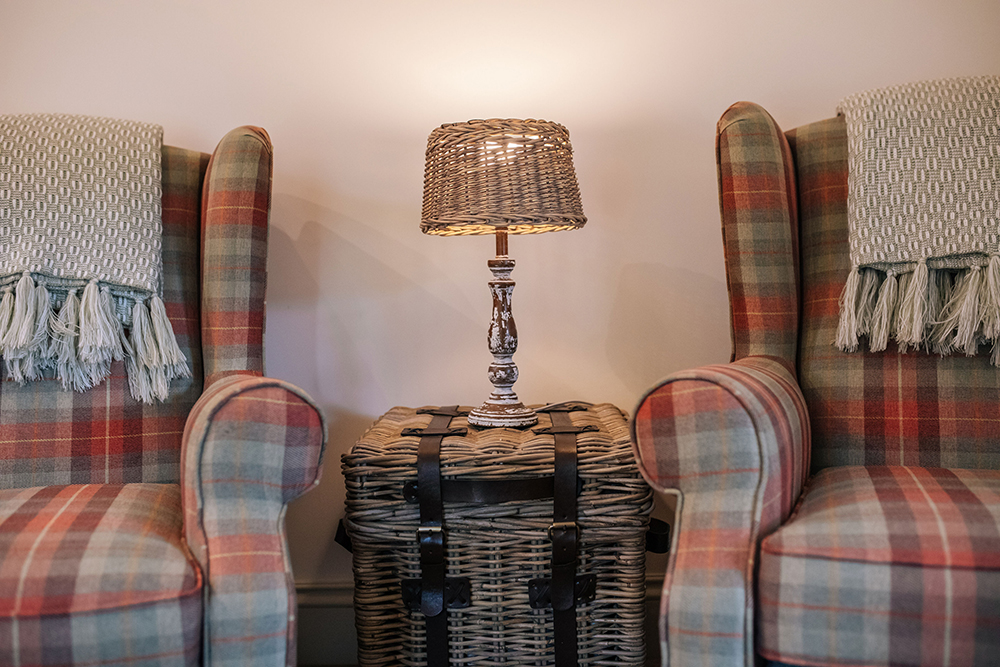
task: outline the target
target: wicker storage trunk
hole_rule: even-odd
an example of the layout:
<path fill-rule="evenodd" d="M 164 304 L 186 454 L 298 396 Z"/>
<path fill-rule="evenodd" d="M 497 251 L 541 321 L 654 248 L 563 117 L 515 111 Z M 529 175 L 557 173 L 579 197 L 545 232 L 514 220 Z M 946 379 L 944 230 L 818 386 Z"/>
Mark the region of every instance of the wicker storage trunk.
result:
<path fill-rule="evenodd" d="M 644 665 L 645 537 L 653 495 L 637 471 L 625 417 L 614 405 L 584 405 L 585 409 L 560 415 L 540 413 L 538 426 L 526 430 L 468 428 L 465 435 L 445 435 L 440 445 L 440 477 L 444 486 L 452 480 L 507 480 L 501 484 L 514 490 L 519 480 L 553 477 L 555 435 L 535 432 L 561 420 L 583 431 L 576 435 L 577 512 L 575 632 L 577 664 Z M 433 417 L 410 408 L 394 408 L 378 420 L 342 460 L 346 483 L 346 528 L 353 544 L 356 619 L 360 665 L 428 665 L 426 620 L 420 609 L 421 553 L 417 535 L 421 522 L 420 507 L 414 498 L 420 435 L 403 435 L 403 430 L 427 428 Z M 447 578 L 465 581 L 465 607 L 447 609 L 447 659 L 454 665 L 555 665 L 553 610 L 539 596 L 536 583 L 551 580 L 553 556 L 553 497 L 493 503 L 449 502 L 445 491 L 443 526 Z M 448 427 L 467 428 L 465 416 L 454 416 Z"/>

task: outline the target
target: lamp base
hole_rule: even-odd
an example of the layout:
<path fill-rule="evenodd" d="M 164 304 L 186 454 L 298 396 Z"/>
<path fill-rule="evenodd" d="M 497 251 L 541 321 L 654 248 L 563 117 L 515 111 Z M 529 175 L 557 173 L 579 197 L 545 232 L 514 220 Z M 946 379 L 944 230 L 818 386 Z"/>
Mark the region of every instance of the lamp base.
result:
<path fill-rule="evenodd" d="M 495 402 L 492 396 L 481 406 L 471 411 L 468 417 L 468 423 L 475 426 L 486 428 L 506 427 L 511 428 L 523 428 L 537 424 L 538 418 L 534 410 L 528 408 L 515 398 L 515 402 Z"/>
<path fill-rule="evenodd" d="M 470 413 L 468 419 L 470 425 L 487 428 L 500 427 L 522 428 L 537 424 L 538 418 L 534 411 L 524 406 L 512 388 L 518 377 L 518 368 L 511 358 L 517 348 L 517 331 L 511 311 L 510 301 L 515 282 L 509 278 L 516 262 L 507 256 L 507 231 L 497 230 L 497 257 L 487 262 L 494 279 L 488 283 L 493 297 L 493 315 L 488 334 L 489 347 L 494 359 L 488 370 L 488 377 L 494 388 L 484 404 Z"/>

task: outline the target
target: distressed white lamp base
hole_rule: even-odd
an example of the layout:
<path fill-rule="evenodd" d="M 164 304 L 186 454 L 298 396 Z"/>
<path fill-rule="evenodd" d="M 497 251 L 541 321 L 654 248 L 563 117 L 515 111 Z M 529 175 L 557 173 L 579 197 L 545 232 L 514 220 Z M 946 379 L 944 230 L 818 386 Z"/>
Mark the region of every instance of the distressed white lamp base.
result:
<path fill-rule="evenodd" d="M 471 425 L 483 427 L 498 427 L 523 428 L 537 423 L 537 416 L 534 411 L 523 405 L 512 388 L 518 376 L 518 371 L 512 357 L 517 348 L 517 333 L 511 310 L 511 296 L 515 283 L 509 278 L 516 262 L 507 256 L 507 230 L 497 230 L 497 257 L 487 262 L 494 278 L 489 284 L 493 299 L 493 314 L 488 333 L 489 346 L 494 359 L 488 370 L 488 377 L 495 388 L 484 404 L 470 413 L 468 421 Z"/>
<path fill-rule="evenodd" d="M 516 404 L 508 407 L 492 402 L 493 395 L 483 405 L 475 409 L 469 414 L 468 421 L 471 425 L 487 428 L 499 427 L 522 428 L 535 425 L 538 421 L 536 413 L 516 400 Z"/>

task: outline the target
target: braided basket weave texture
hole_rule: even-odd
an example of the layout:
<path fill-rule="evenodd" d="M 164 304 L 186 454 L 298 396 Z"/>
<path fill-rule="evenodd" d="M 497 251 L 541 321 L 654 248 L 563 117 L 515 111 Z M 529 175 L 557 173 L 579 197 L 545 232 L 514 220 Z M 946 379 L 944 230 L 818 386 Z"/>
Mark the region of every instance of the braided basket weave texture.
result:
<path fill-rule="evenodd" d="M 574 426 L 598 426 L 598 431 L 578 434 L 578 471 L 583 491 L 578 497 L 579 551 L 577 575 L 596 575 L 596 599 L 576 605 L 579 665 L 644 665 L 645 539 L 653 493 L 639 474 L 633 457 L 625 415 L 611 404 L 602 404 L 569 414 Z M 421 612 L 410 610 L 402 601 L 400 580 L 421 578 L 418 544 L 419 507 L 404 500 L 403 484 L 416 480 L 417 436 L 401 437 L 403 428 L 426 428 L 431 418 L 410 408 L 394 408 L 378 420 L 342 460 L 347 492 L 346 525 L 353 544 L 356 612 L 360 665 L 426 665 L 424 622 Z M 444 517 L 448 577 L 469 577 L 471 584 L 471 607 L 448 610 L 450 662 L 457 665 L 551 665 L 554 661 L 552 609 L 530 609 L 528 587 L 531 579 L 550 577 L 552 499 L 484 505 L 446 502 Z M 553 475 L 554 436 L 526 430 L 470 428 L 466 436 L 445 436 L 441 449 L 442 479 L 474 480 L 527 478 Z M 539 412 L 539 427 L 552 426 L 549 414 Z M 450 426 L 467 427 L 466 417 L 456 417 Z"/>
<path fill-rule="evenodd" d="M 568 130 L 560 124 L 542 120 L 491 119 L 446 124 L 434 130 L 429 137 L 426 157 L 421 230 L 425 233 L 439 235 L 489 234 L 502 227 L 515 234 L 565 230 L 582 227 L 585 223 L 573 162 Z"/>

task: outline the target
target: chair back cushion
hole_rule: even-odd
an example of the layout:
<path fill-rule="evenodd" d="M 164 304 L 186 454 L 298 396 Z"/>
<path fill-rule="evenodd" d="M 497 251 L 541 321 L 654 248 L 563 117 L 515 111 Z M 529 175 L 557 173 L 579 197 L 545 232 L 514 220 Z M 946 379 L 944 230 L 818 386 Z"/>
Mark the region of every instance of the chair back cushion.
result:
<path fill-rule="evenodd" d="M 115 362 L 107 381 L 85 392 L 64 391 L 58 381 L 50 378 L 21 385 L 5 378 L 0 383 L 0 488 L 19 488 L 48 485 L 143 482 L 178 482 L 181 439 L 187 414 L 202 391 L 203 367 L 201 353 L 199 282 L 199 253 L 201 229 L 201 192 L 209 155 L 166 146 L 162 147 L 163 299 L 179 345 L 190 362 L 192 377 L 172 381 L 167 401 L 150 404 L 137 403 L 130 395 L 123 362 Z"/>
<path fill-rule="evenodd" d="M 901 355 L 893 341 L 884 352 L 869 353 L 866 343 L 860 351 L 848 354 L 834 347 L 839 314 L 839 298 L 850 268 L 847 211 L 847 135 L 843 118 L 833 118 L 797 128 L 787 134 L 794 153 L 798 193 L 801 258 L 802 310 L 798 360 L 800 385 L 807 401 L 811 420 L 813 469 L 842 465 L 901 465 L 935 467 L 1000 469 L 1000 369 L 990 364 L 988 348 L 972 358 L 956 354 L 944 358 L 921 350 Z"/>

